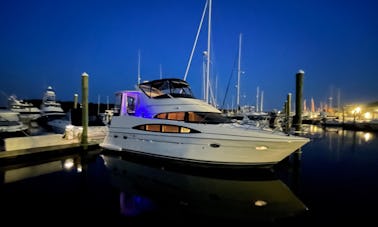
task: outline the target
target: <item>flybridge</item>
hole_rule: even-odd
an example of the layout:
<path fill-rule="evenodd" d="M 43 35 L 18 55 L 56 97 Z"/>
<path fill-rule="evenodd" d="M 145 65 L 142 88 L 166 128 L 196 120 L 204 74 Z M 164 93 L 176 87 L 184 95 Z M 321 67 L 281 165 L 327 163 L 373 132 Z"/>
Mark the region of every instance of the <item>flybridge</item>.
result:
<path fill-rule="evenodd" d="M 180 79 L 174 78 L 172 79 L 165 79 L 155 80 L 148 82 L 146 82 L 139 84 L 139 87 L 148 97 L 153 98 L 158 98 L 177 97 L 194 98 L 194 96 L 189 85 L 186 81 Z"/>

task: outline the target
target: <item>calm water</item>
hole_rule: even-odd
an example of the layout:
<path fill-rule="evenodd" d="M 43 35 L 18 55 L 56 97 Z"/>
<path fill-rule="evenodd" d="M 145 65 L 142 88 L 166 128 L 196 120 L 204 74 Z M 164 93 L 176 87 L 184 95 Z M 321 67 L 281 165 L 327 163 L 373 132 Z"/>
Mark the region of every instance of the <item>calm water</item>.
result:
<path fill-rule="evenodd" d="M 256 169 L 213 172 L 176 169 L 161 166 L 157 163 L 142 163 L 126 158 L 120 158 L 105 154 L 100 151 L 91 151 L 89 155 L 74 155 L 62 156 L 45 160 L 32 160 L 28 163 L 17 163 L 0 167 L 0 210 L 0 221 L 18 224 L 24 223 L 44 225 L 77 224 L 103 224 L 119 226 L 132 226 L 146 224 L 182 225 L 213 224 L 235 225 L 240 224 L 261 224 L 275 226 L 290 224 L 295 227 L 311 224 L 348 224 L 354 221 L 364 224 L 375 220 L 378 201 L 378 134 L 336 130 L 325 131 L 311 126 L 311 142 L 303 147 L 300 155 L 293 155 L 271 169 Z"/>

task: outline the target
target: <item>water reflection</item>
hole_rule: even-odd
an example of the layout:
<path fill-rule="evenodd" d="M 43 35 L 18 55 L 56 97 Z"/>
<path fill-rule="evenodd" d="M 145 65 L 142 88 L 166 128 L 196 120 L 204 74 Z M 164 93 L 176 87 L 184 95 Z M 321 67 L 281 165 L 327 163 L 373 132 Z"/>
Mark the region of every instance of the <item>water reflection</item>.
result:
<path fill-rule="evenodd" d="M 82 170 L 81 155 L 71 155 L 52 159 L 53 160 L 42 160 L 38 162 L 24 163 L 16 164 L 18 165 L 8 166 L 1 168 L 0 172 L 2 176 L 2 183 L 10 183 L 20 181 L 26 179 L 63 171 L 68 172 L 76 172 L 80 173 Z"/>
<path fill-rule="evenodd" d="M 357 150 L 361 147 L 365 146 L 369 146 L 373 143 L 377 143 L 376 136 L 378 135 L 374 132 L 344 130 L 340 127 L 322 127 L 314 125 L 306 125 L 305 130 L 306 135 L 310 136 L 313 140 L 322 139 L 326 139 L 322 141 L 327 142 L 327 149 L 330 151 L 339 152 L 347 150 L 351 150 L 353 151 Z"/>
<path fill-rule="evenodd" d="M 241 221 L 264 221 L 275 222 L 297 217 L 307 211 L 307 207 L 293 193 L 283 182 L 276 177 L 272 169 L 252 169 L 240 171 L 234 171 L 231 175 L 224 172 L 210 173 L 203 171 L 199 174 L 167 169 L 160 166 L 153 166 L 120 157 L 107 154 L 102 154 L 101 156 L 110 173 L 112 185 L 120 189 L 120 203 L 121 213 L 126 216 L 140 216 L 146 214 L 162 213 L 174 216 L 186 215 L 192 217 L 198 217 L 216 220 L 220 222 L 224 220 Z"/>

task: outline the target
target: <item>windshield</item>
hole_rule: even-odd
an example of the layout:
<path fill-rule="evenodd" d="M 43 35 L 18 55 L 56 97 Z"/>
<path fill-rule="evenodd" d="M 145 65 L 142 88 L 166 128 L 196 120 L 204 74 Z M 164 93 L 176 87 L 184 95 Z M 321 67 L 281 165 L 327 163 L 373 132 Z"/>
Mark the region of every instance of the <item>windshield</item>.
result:
<path fill-rule="evenodd" d="M 194 98 L 191 89 L 189 85 L 186 81 L 179 79 L 162 79 L 160 80 L 155 80 L 150 82 L 146 82 L 139 85 L 139 87 L 148 97 L 153 98 L 160 98 L 177 97 Z"/>

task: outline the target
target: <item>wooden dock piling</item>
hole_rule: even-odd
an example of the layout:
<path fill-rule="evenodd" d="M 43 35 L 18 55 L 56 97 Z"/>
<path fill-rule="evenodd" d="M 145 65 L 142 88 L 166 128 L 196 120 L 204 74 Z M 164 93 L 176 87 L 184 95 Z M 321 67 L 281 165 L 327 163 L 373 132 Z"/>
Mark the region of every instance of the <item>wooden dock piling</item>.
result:
<path fill-rule="evenodd" d="M 88 107 L 88 74 L 84 72 L 82 75 L 82 125 L 83 129 L 81 139 L 81 144 L 84 148 L 88 146 L 88 121 L 89 115 L 88 117 L 89 112 Z"/>
<path fill-rule="evenodd" d="M 302 122 L 303 102 L 303 85 L 304 71 L 300 69 L 296 75 L 296 108 L 295 115 L 293 119 L 293 126 L 295 127 L 295 131 L 298 132 L 302 131 L 301 130 Z"/>
<path fill-rule="evenodd" d="M 77 109 L 78 101 L 78 94 L 74 94 L 74 104 L 73 108 L 76 109 Z"/>
<path fill-rule="evenodd" d="M 290 131 L 291 125 L 291 121 L 290 123 L 291 119 L 290 117 L 291 109 L 291 93 L 288 93 L 286 102 L 285 103 L 285 108 L 286 114 L 285 112 L 286 118 L 286 126 L 285 124 L 286 133 L 289 133 Z"/>

